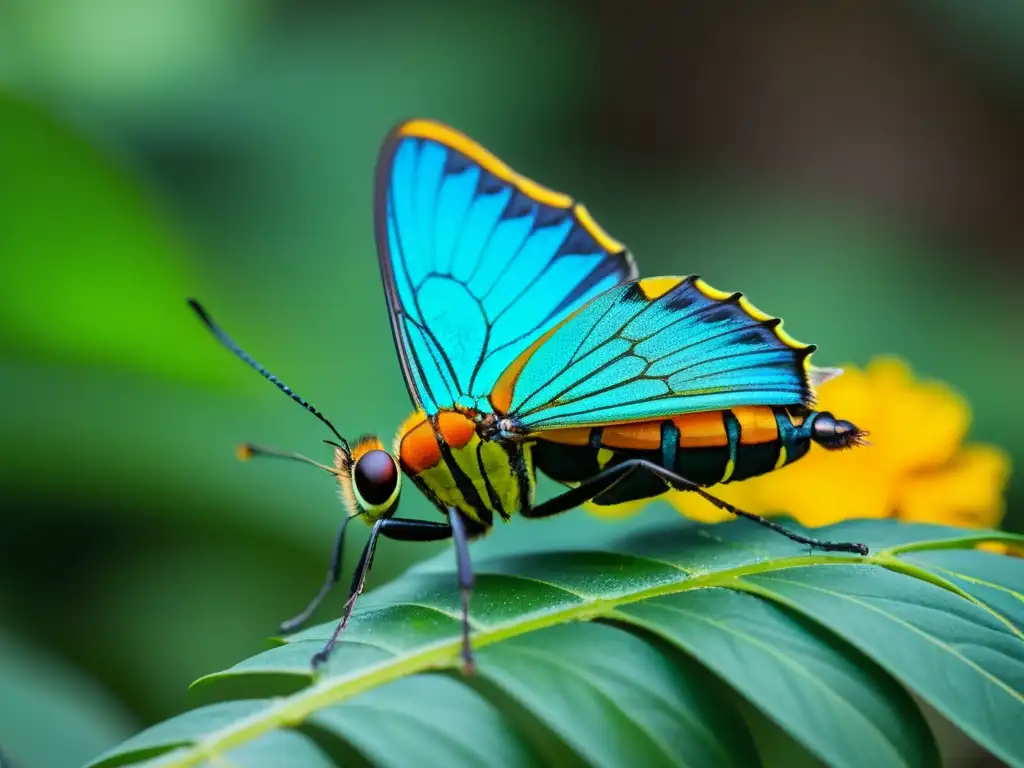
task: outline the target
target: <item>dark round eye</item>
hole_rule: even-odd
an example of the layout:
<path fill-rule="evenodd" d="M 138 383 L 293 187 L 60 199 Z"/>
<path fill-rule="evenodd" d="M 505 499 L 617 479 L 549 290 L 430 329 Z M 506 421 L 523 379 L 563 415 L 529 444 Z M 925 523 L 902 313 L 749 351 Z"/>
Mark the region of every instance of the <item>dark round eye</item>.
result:
<path fill-rule="evenodd" d="M 367 452 L 356 461 L 353 472 L 353 478 L 360 497 L 368 504 L 375 506 L 387 502 L 394 491 L 398 482 L 398 468 L 394 459 L 387 451 L 376 449 Z"/>

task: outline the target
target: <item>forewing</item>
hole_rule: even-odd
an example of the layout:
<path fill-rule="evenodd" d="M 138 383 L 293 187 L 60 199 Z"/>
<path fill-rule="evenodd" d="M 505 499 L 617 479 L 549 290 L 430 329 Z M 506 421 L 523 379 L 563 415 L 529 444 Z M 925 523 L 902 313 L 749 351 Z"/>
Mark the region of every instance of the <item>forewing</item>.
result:
<path fill-rule="evenodd" d="M 781 321 L 758 310 L 739 293 L 726 295 L 693 276 L 648 278 L 615 287 L 590 302 L 523 353 L 500 378 L 491 399 L 496 411 L 513 419 L 523 432 L 654 419 L 700 411 L 759 405 L 812 405 L 809 356 L 815 347 L 794 341 L 781 329 Z"/>
<path fill-rule="evenodd" d="M 435 121 L 411 120 L 396 127 L 385 141 L 378 164 L 375 218 L 378 251 L 395 341 L 412 401 L 429 413 L 450 407 L 489 408 L 488 397 L 500 374 L 541 335 L 603 291 L 637 276 L 633 261 L 622 245 L 608 236 L 572 198 L 545 188 L 521 176 L 467 137 Z"/>

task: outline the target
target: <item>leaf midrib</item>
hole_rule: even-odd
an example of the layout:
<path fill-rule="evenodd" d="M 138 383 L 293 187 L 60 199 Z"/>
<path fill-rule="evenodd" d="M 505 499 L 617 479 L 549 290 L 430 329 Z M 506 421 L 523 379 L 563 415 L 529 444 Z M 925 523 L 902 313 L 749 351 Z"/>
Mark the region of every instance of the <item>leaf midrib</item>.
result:
<path fill-rule="evenodd" d="M 159 763 L 167 768 L 187 768 L 205 760 L 210 760 L 277 727 L 298 725 L 314 712 L 401 677 L 430 669 L 451 667 L 457 663 L 460 644 L 458 637 L 427 646 L 399 658 L 386 660 L 349 675 L 330 677 L 282 699 L 278 703 L 200 739 L 185 751 L 179 751 L 173 760 Z M 869 564 L 886 567 L 885 560 L 871 556 L 855 559 L 847 555 L 807 554 L 788 558 L 746 564 L 732 569 L 710 573 L 667 584 L 662 584 L 608 598 L 593 598 L 582 603 L 520 621 L 479 630 L 473 637 L 474 647 L 478 648 L 516 636 L 570 621 L 588 619 L 612 613 L 617 607 L 659 596 L 679 593 L 696 589 L 725 586 L 742 576 L 817 565 Z"/>
<path fill-rule="evenodd" d="M 883 548 L 868 556 L 855 558 L 842 554 L 809 554 L 744 564 L 730 569 L 695 575 L 676 564 L 648 556 L 629 554 L 633 558 L 670 566 L 680 571 L 682 579 L 608 597 L 600 596 L 585 598 L 583 602 L 508 623 L 478 628 L 473 635 L 474 647 L 481 647 L 519 635 L 567 622 L 608 617 L 620 606 L 660 596 L 713 587 L 736 587 L 743 583 L 739 577 L 819 565 L 873 565 L 931 582 L 991 611 L 989 607 L 946 579 L 898 560 L 893 554 L 905 548 L 914 551 L 931 548 L 956 548 L 992 538 L 994 532 L 983 532 L 949 541 L 926 541 Z M 456 637 L 420 647 L 417 651 L 385 660 L 347 675 L 330 677 L 279 700 L 270 707 L 222 728 L 154 763 L 167 768 L 186 768 L 205 760 L 213 760 L 228 751 L 279 727 L 290 727 L 301 723 L 312 713 L 404 676 L 433 669 L 457 666 L 460 640 Z M 200 679 L 197 683 L 226 674 L 217 673 Z M 999 538 L 1023 538 L 999 532 Z M 544 579 L 530 580 L 547 583 Z"/>

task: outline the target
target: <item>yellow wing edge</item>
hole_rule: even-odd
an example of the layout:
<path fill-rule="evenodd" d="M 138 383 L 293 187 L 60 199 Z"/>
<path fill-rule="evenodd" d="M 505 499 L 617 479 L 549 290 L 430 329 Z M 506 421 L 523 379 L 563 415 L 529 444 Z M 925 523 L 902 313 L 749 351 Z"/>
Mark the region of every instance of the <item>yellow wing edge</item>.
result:
<path fill-rule="evenodd" d="M 518 173 L 492 153 L 464 134 L 438 121 L 422 118 L 415 118 L 399 124 L 393 133 L 398 137 L 408 137 L 432 140 L 464 154 L 493 175 L 511 184 L 538 203 L 562 209 L 571 209 L 578 221 L 605 251 L 614 254 L 627 250 L 624 245 L 610 236 L 592 217 L 586 207 L 567 195 L 550 189 Z"/>
<path fill-rule="evenodd" d="M 635 281 L 649 302 L 656 300 L 689 279 L 697 290 L 709 299 L 722 302 L 735 298 L 736 303 L 749 317 L 762 324 L 778 321 L 771 329 L 778 340 L 788 347 L 805 353 L 803 361 L 804 374 L 810 396 L 810 405 L 814 402 L 816 385 L 840 374 L 842 369 L 819 368 L 811 364 L 810 359 L 816 346 L 799 342 L 782 329 L 782 320 L 762 311 L 741 294 L 737 296 L 714 288 L 698 277 L 692 276 L 665 276 L 642 278 Z M 585 305 L 568 316 L 540 337 L 517 357 L 500 376 L 491 392 L 490 401 L 496 412 L 501 415 L 508 413 L 519 376 L 531 357 L 554 333 L 573 319 L 577 314 L 585 309 Z M 597 422 L 595 426 L 605 423 Z"/>

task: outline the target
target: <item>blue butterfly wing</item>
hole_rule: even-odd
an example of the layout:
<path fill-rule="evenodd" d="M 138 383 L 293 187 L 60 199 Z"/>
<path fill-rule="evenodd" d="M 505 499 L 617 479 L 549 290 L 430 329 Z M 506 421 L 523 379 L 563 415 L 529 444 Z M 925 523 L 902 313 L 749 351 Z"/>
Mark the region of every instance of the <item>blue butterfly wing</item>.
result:
<path fill-rule="evenodd" d="M 384 144 L 378 164 L 375 218 L 378 251 L 394 336 L 407 385 L 414 403 L 429 414 L 455 407 L 489 409 L 488 397 L 501 373 L 538 338 L 584 304 L 614 286 L 637 276 L 630 254 L 595 223 L 583 206 L 567 196 L 547 189 L 519 175 L 473 141 L 443 124 L 428 120 L 410 120 L 393 130 Z"/>
<path fill-rule="evenodd" d="M 643 279 L 615 287 L 586 305 L 519 357 L 498 383 L 492 397 L 496 410 L 514 420 L 518 429 L 528 433 L 551 429 L 640 421 L 742 406 L 812 404 L 812 370 L 808 359 L 815 346 L 797 343 L 781 329 L 781 321 L 758 310 L 739 293 L 726 295 L 693 276 Z"/>

